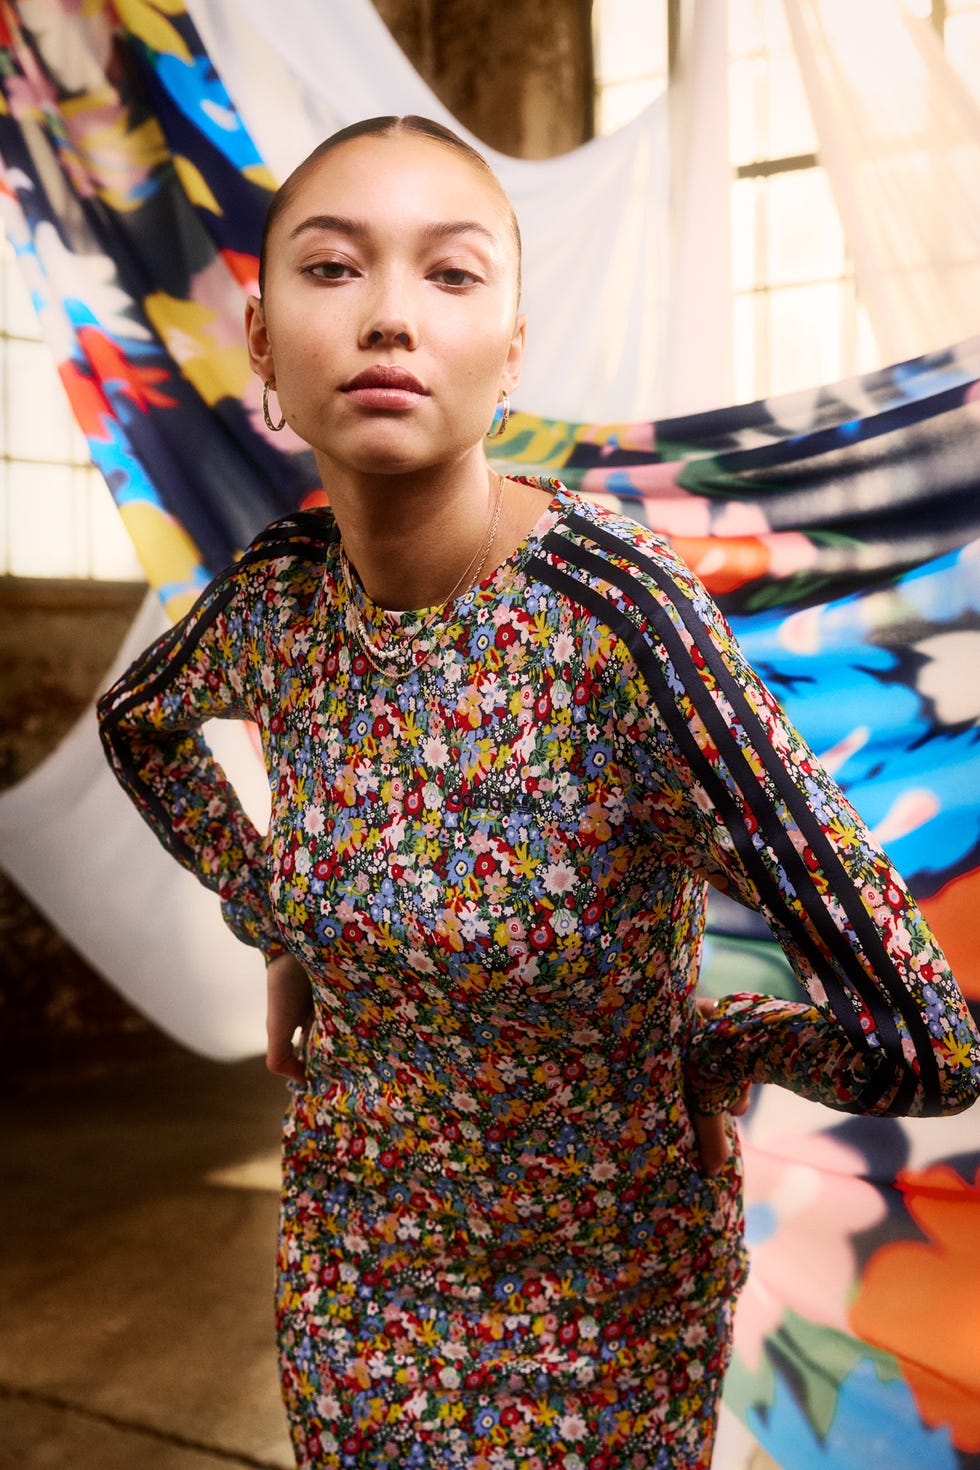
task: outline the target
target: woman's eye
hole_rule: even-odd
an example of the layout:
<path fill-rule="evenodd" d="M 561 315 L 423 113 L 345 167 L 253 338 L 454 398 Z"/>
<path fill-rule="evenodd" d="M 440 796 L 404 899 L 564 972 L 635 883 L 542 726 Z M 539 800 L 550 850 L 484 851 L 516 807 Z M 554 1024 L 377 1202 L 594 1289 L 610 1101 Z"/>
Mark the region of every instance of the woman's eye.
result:
<path fill-rule="evenodd" d="M 478 279 L 475 274 L 462 268 L 443 268 L 433 273 L 433 278 L 441 284 L 454 288 L 464 287 L 475 283 Z"/>
<path fill-rule="evenodd" d="M 353 273 L 353 268 L 345 263 L 338 261 L 323 261 L 307 267 L 307 271 L 317 279 L 334 280 L 342 280 Z"/>

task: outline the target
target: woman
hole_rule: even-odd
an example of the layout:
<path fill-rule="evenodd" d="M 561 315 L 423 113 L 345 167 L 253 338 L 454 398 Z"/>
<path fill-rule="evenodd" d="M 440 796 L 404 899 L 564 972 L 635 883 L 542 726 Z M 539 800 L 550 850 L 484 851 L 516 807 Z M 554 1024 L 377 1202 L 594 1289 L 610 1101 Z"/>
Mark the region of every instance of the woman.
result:
<path fill-rule="evenodd" d="M 704 1467 L 709 1464 L 734 1300 L 745 1273 L 737 1147 L 725 1110 L 742 1106 L 748 1083 L 773 1081 L 841 1109 L 882 1114 L 957 1111 L 978 1096 L 980 1040 L 936 944 L 896 873 L 744 660 L 707 593 L 659 537 L 548 482 L 503 478 L 488 468 L 482 438 L 519 378 L 526 328 L 519 310 L 520 240 L 512 209 L 487 164 L 455 136 L 422 119 L 375 119 L 330 138 L 286 182 L 271 206 L 246 336 L 273 429 L 286 421 L 313 448 L 332 508 L 280 520 L 101 701 L 102 732 L 115 771 L 169 850 L 219 893 L 231 927 L 269 957 L 268 1065 L 293 1079 L 285 1132 L 278 1294 L 282 1381 L 297 1458 L 303 1466 Z M 695 1000 L 707 881 L 763 912 L 813 1001 L 810 1005 L 739 994 L 702 1013 Z M 254 719 L 260 730 L 273 793 L 269 836 L 254 831 L 199 736 L 211 716 Z"/>

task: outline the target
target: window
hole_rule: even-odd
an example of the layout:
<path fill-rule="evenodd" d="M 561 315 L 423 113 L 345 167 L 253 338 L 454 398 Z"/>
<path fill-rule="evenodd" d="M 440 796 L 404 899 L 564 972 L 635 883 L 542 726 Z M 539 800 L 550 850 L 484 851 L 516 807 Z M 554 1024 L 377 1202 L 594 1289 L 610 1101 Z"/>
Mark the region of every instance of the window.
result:
<path fill-rule="evenodd" d="M 595 79 L 595 131 L 601 135 L 612 132 L 636 116 L 667 88 L 669 69 L 668 0 L 593 0 L 593 40 Z"/>
<path fill-rule="evenodd" d="M 741 402 L 825 383 L 872 369 L 880 358 L 857 292 L 838 213 L 819 157 L 814 127 L 780 0 L 727 0 L 729 59 L 729 151 L 732 167 L 731 197 L 734 397 Z M 644 74 L 654 41 L 640 42 L 649 33 L 666 57 L 672 50 L 667 30 L 672 6 L 642 0 L 596 0 L 597 130 L 609 132 L 653 100 L 665 83 L 665 76 Z M 980 103 L 980 0 L 897 0 L 914 13 L 931 19 L 943 40 L 948 58 Z"/>
<path fill-rule="evenodd" d="M 876 347 L 856 297 L 839 216 L 824 169 L 820 166 L 813 123 L 780 0 L 731 0 L 729 7 L 729 150 L 733 171 L 731 200 L 734 376 L 735 398 L 744 401 L 833 381 L 875 365 Z"/>
<path fill-rule="evenodd" d="M 0 235 L 0 575 L 115 580 L 144 580 L 142 569 L 101 473 L 92 466 L 86 442 L 75 422 L 55 366 L 53 355 L 41 336 L 37 316 L 9 241 Z"/>

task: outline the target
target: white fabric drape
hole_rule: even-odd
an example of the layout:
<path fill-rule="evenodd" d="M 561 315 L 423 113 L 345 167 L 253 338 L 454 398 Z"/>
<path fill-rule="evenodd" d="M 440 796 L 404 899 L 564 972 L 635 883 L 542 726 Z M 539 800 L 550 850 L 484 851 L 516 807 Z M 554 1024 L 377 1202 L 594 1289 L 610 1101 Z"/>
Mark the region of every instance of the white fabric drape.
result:
<path fill-rule="evenodd" d="M 910 14 L 899 0 L 784 0 L 786 15 L 817 132 L 819 149 L 842 220 L 848 251 L 854 263 L 859 296 L 868 311 L 882 363 L 896 362 L 950 345 L 980 331 L 980 108 L 944 55 L 940 40 L 928 21 Z"/>
<path fill-rule="evenodd" d="M 295 0 L 273 7 L 264 0 L 188 0 L 188 7 L 225 86 L 274 175 L 282 179 L 321 140 L 340 127 L 372 115 L 421 113 L 454 128 L 489 157 L 513 203 L 525 240 L 525 305 L 529 318 L 528 353 L 516 404 L 534 414 L 590 422 L 632 421 L 721 406 L 727 401 L 728 191 L 716 189 L 717 161 L 705 181 L 689 167 L 709 154 L 728 162 L 723 73 L 696 60 L 702 46 L 715 58 L 726 31 L 725 0 L 693 0 L 670 123 L 666 95 L 614 135 L 598 138 L 558 158 L 531 162 L 498 154 L 460 126 L 408 63 L 369 0 Z M 721 302 L 723 307 L 709 329 L 719 349 L 700 353 L 698 370 L 675 371 L 689 338 L 690 324 Z M 671 124 L 682 139 L 681 167 L 671 179 Z"/>
<path fill-rule="evenodd" d="M 232 1060 L 264 1050 L 264 966 L 261 955 L 241 944 L 222 923 L 215 898 L 173 860 L 148 829 L 110 771 L 99 742 L 93 704 L 51 756 L 18 785 L 0 796 L 0 848 L 4 869 L 73 946 L 148 1018 L 183 1045 L 216 1059 Z M 269 794 L 260 765 L 242 724 L 212 722 L 207 737 L 254 820 L 266 826 Z M 147 597 L 105 681 L 106 687 L 167 625 L 156 594 Z"/>

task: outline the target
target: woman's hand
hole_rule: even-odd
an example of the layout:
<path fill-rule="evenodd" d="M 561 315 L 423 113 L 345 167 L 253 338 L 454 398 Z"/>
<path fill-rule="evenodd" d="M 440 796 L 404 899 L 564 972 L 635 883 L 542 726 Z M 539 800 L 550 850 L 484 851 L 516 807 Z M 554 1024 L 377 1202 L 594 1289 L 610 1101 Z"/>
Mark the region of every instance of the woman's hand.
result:
<path fill-rule="evenodd" d="M 724 1114 L 705 1114 L 691 1110 L 691 1120 L 697 1140 L 702 1172 L 710 1178 L 721 1173 L 731 1154 L 732 1147 L 728 1133 L 727 1120 L 729 1116 L 741 1116 L 749 1109 L 751 1096 L 751 1084 L 746 1084 L 734 1105 Z M 712 999 L 699 997 L 696 1002 L 701 1018 L 710 1018 L 718 1003 Z"/>
<path fill-rule="evenodd" d="M 303 1032 L 304 1041 L 313 1015 L 313 1002 L 310 981 L 304 969 L 291 954 L 283 954 L 271 960 L 267 967 L 267 1048 L 266 1065 L 268 1070 L 300 1083 L 306 1081 L 304 1063 L 293 1051 L 293 1038 L 298 1028 Z"/>

